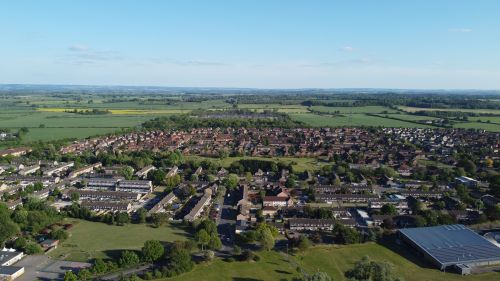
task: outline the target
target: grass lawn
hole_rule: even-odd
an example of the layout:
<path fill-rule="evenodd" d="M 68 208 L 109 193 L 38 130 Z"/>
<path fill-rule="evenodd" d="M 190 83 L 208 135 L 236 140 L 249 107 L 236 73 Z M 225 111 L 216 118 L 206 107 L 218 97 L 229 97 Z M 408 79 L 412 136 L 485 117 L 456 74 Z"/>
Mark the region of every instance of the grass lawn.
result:
<path fill-rule="evenodd" d="M 52 257 L 65 260 L 78 261 L 86 261 L 90 259 L 99 257 L 102 258 L 115 257 L 120 254 L 121 250 L 128 249 L 139 250 L 146 240 L 157 240 L 167 242 L 186 239 L 187 233 L 183 230 L 172 225 L 155 228 L 142 224 L 130 224 L 123 226 L 108 225 L 100 222 L 92 222 L 74 219 L 68 219 L 67 223 L 74 223 L 74 227 L 70 231 L 71 236 L 58 247 L 57 249 L 50 253 Z"/>
<path fill-rule="evenodd" d="M 297 259 L 308 272 L 314 272 L 317 270 L 325 271 L 335 280 L 344 280 L 343 273 L 352 268 L 354 263 L 366 255 L 376 261 L 386 261 L 392 263 L 397 276 L 403 277 L 404 281 L 450 281 L 461 280 L 465 281 L 496 280 L 500 280 L 500 273 L 488 273 L 476 275 L 462 276 L 452 273 L 444 273 L 423 262 L 405 247 L 396 245 L 391 245 L 392 250 L 379 244 L 371 243 L 363 244 L 344 246 L 324 246 L 311 248 L 304 254 L 297 257 Z"/>
<path fill-rule="evenodd" d="M 274 252 L 259 252 L 258 254 L 261 258 L 261 260 L 257 262 L 227 262 L 220 260 L 216 260 L 209 264 L 205 264 L 197 265 L 193 271 L 174 278 L 161 279 L 161 280 L 184 281 L 192 280 L 203 281 L 241 281 L 245 280 L 250 281 L 267 280 L 271 280 L 275 281 L 284 278 L 290 280 L 298 275 L 296 268 L 282 257 L 280 253 Z"/>
<path fill-rule="evenodd" d="M 304 253 L 292 256 L 290 261 L 282 254 L 275 252 L 259 252 L 258 254 L 262 259 L 258 262 L 226 262 L 218 259 L 209 264 L 197 265 L 193 271 L 174 278 L 161 279 L 174 281 L 195 280 L 206 281 L 263 280 L 277 280 L 284 279 L 289 280 L 299 276 L 297 269 L 298 265 L 308 273 L 313 273 L 319 270 L 326 272 L 336 281 L 345 280 L 344 273 L 353 267 L 355 262 L 367 255 L 374 261 L 387 261 L 394 265 L 395 275 L 401 277 L 406 281 L 451 281 L 460 280 L 467 281 L 500 280 L 500 273 L 486 273 L 477 275 L 463 276 L 453 273 L 444 273 L 423 262 L 405 248 L 394 244 L 390 248 L 374 243 L 368 243 L 345 246 L 319 246 L 311 248 Z"/>
<path fill-rule="evenodd" d="M 196 160 L 206 160 L 218 162 L 222 166 L 226 168 L 230 166 L 233 162 L 238 161 L 242 159 L 253 159 L 271 161 L 289 163 L 294 162 L 293 167 L 297 172 L 311 171 L 318 170 L 322 166 L 327 164 L 327 162 L 322 162 L 321 160 L 313 158 L 305 157 L 298 158 L 294 157 L 252 157 L 248 156 L 244 157 L 229 157 L 222 159 L 213 158 L 197 156 L 186 156 L 187 159 Z"/>

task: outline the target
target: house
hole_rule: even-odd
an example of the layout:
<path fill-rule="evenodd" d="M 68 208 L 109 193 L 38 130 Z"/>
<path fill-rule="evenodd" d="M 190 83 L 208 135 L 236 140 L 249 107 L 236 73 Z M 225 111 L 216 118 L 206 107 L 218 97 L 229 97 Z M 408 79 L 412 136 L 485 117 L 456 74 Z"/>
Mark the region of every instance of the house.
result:
<path fill-rule="evenodd" d="M 47 239 L 41 242 L 40 241 L 40 246 L 46 251 L 57 248 L 57 245 L 58 247 L 60 241 L 56 239 Z"/>
<path fill-rule="evenodd" d="M 292 218 L 288 220 L 289 228 L 290 230 L 297 231 L 332 231 L 335 225 L 335 220 L 331 219 L 320 219 L 300 218 Z"/>
<path fill-rule="evenodd" d="M 263 216 L 268 216 L 272 217 L 277 213 L 278 209 L 276 207 L 270 206 L 266 206 L 262 208 L 262 212 Z"/>
<path fill-rule="evenodd" d="M 263 205 L 264 207 L 268 206 L 273 207 L 285 207 L 292 206 L 293 204 L 293 202 L 291 198 L 289 197 L 269 196 L 265 196 L 263 199 Z"/>
<path fill-rule="evenodd" d="M 63 163 L 58 165 L 54 167 L 50 167 L 43 170 L 43 174 L 46 176 L 51 176 L 55 174 L 59 174 L 69 169 L 74 166 L 74 162 L 70 162 L 66 163 Z"/>
<path fill-rule="evenodd" d="M 98 190 L 115 190 L 118 180 L 113 178 L 92 178 L 87 181 L 86 186 L 87 189 Z"/>
<path fill-rule="evenodd" d="M 28 166 L 23 168 L 23 169 L 18 172 L 18 174 L 24 176 L 35 173 L 37 171 L 40 169 L 40 165 L 31 165 L 33 166 Z"/>
<path fill-rule="evenodd" d="M 135 200 L 139 200 L 142 194 L 130 192 L 117 191 L 113 191 L 101 190 L 101 191 L 82 189 L 72 189 L 65 192 L 68 198 L 71 198 L 71 194 L 75 193 L 79 194 L 79 198 L 82 200 L 87 200 L 110 201 L 120 201 Z"/>
<path fill-rule="evenodd" d="M 458 184 L 456 185 L 461 184 L 467 187 L 471 188 L 475 188 L 477 187 L 479 182 L 476 180 L 472 178 L 464 176 L 460 176 L 455 178 L 455 183 Z"/>
<path fill-rule="evenodd" d="M 500 206 L 500 199 L 488 194 L 487 195 L 483 195 L 481 198 L 481 200 L 485 205 L 490 206 Z"/>
<path fill-rule="evenodd" d="M 18 252 L 12 249 L 5 249 L 5 248 L 0 251 L 0 280 L 14 280 L 20 276 L 24 273 L 24 267 L 14 266 L 15 263 L 22 259 L 24 256 L 23 252 Z"/>
<path fill-rule="evenodd" d="M 116 188 L 117 191 L 136 192 L 134 193 L 146 194 L 152 192 L 152 183 L 151 181 L 141 180 L 120 180 Z"/>
<path fill-rule="evenodd" d="M 157 168 L 152 165 L 148 165 L 142 169 L 138 171 L 137 171 L 135 175 L 140 178 L 144 178 L 147 177 L 148 173 L 156 169 Z"/>
<path fill-rule="evenodd" d="M 117 202 L 99 201 L 83 200 L 80 205 L 85 208 L 96 211 L 102 211 L 121 212 L 130 212 L 131 210 L 131 204 L 126 202 Z"/>
<path fill-rule="evenodd" d="M 13 156 L 18 157 L 27 154 L 28 152 L 32 152 L 30 148 L 26 148 L 20 147 L 22 148 L 15 148 L 3 150 L 0 151 L 0 157 Z"/>
<path fill-rule="evenodd" d="M 193 221 L 199 217 L 203 212 L 205 206 L 209 205 L 211 202 L 211 197 L 212 193 L 210 188 L 206 188 L 204 194 L 193 208 L 188 214 L 184 216 L 184 220 L 189 221 Z"/>
<path fill-rule="evenodd" d="M 379 199 L 379 196 L 374 194 L 319 194 L 315 196 L 316 200 L 320 202 L 324 202 L 329 204 L 333 204 L 335 202 L 342 202 L 361 203 L 365 203 L 370 201 Z"/>
<path fill-rule="evenodd" d="M 149 214 L 161 212 L 165 207 L 166 206 L 173 203 L 177 198 L 174 193 L 175 192 L 171 192 L 168 194 L 163 198 L 148 211 Z"/>
<path fill-rule="evenodd" d="M 69 180 L 70 179 L 73 179 L 83 174 L 89 173 L 101 167 L 102 167 L 102 163 L 99 162 L 73 171 L 68 175 Z"/>

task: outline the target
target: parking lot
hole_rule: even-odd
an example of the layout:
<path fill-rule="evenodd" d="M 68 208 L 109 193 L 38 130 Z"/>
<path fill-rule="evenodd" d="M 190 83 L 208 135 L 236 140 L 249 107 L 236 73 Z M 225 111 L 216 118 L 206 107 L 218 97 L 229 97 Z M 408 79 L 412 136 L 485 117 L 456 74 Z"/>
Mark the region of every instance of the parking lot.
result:
<path fill-rule="evenodd" d="M 63 280 L 65 272 L 71 270 L 76 272 L 80 269 L 90 266 L 90 264 L 86 263 L 65 261 L 61 261 L 52 259 L 46 255 L 30 255 L 32 256 L 27 256 L 17 263 L 16 262 L 15 266 L 21 266 L 25 268 L 25 273 L 15 280 L 24 281 L 31 281 L 36 279 L 45 281 L 52 280 Z"/>

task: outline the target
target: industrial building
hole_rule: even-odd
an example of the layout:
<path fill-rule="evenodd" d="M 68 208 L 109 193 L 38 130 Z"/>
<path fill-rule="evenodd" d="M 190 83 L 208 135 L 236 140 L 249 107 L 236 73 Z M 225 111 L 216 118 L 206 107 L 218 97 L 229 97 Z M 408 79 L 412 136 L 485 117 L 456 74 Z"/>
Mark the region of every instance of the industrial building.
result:
<path fill-rule="evenodd" d="M 399 233 L 401 240 L 419 252 L 429 261 L 435 265 L 441 270 L 455 269 L 462 274 L 470 274 L 472 268 L 476 266 L 482 266 L 496 264 L 500 263 L 500 248 L 493 244 L 483 237 L 463 225 L 457 224 L 453 225 L 400 229 Z"/>

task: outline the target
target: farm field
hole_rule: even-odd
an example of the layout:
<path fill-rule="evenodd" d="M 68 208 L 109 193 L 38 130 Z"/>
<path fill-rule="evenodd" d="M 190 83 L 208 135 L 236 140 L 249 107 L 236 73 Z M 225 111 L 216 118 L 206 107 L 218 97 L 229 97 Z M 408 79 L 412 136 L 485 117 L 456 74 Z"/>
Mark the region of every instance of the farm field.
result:
<path fill-rule="evenodd" d="M 155 228 L 142 224 L 129 224 L 122 226 L 109 225 L 104 223 L 73 219 L 67 219 L 66 223 L 73 223 L 74 227 L 69 231 L 71 236 L 56 249 L 50 253 L 50 256 L 58 259 L 74 261 L 86 261 L 93 258 L 107 258 L 115 255 L 124 249 L 139 250 L 147 240 L 157 240 L 165 242 L 169 242 L 186 239 L 187 234 L 184 230 L 171 225 Z"/>
<path fill-rule="evenodd" d="M 407 112 L 426 111 L 450 111 L 469 112 L 476 113 L 495 114 L 500 114 L 500 110 L 494 109 L 471 109 L 451 108 L 422 108 L 403 106 L 398 106 L 398 108 L 402 110 Z"/>
<path fill-rule="evenodd" d="M 351 107 L 339 107 L 317 106 L 312 106 L 311 109 L 315 111 L 323 112 L 328 113 L 333 113 L 337 111 L 341 114 L 354 113 L 381 113 L 387 111 L 387 113 L 395 113 L 399 111 L 392 109 L 388 107 L 380 106 L 373 106 Z"/>
<path fill-rule="evenodd" d="M 482 129 L 493 132 L 500 132 L 500 125 L 498 124 L 489 123 L 469 122 L 466 122 L 462 123 L 458 123 L 453 126 L 456 128 L 475 129 Z"/>
<path fill-rule="evenodd" d="M 261 260 L 257 262 L 228 262 L 217 260 L 209 264 L 197 265 L 193 271 L 174 278 L 161 279 L 165 281 L 170 280 L 178 281 L 191 280 L 278 280 L 285 279 L 290 280 L 294 277 L 298 277 L 297 265 L 309 273 L 313 273 L 319 270 L 326 272 L 335 280 L 346 280 L 343 273 L 353 267 L 354 263 L 367 254 L 373 261 L 385 261 L 394 265 L 396 274 L 406 281 L 448 281 L 461 280 L 465 281 L 498 280 L 500 273 L 488 273 L 476 275 L 462 276 L 452 273 L 444 273 L 423 263 L 416 264 L 406 257 L 412 258 L 413 254 L 402 248 L 396 248 L 397 252 L 378 244 L 372 243 L 341 246 L 320 246 L 311 248 L 304 253 L 288 258 L 283 254 L 274 252 L 258 252 Z"/>
<path fill-rule="evenodd" d="M 309 126 L 320 127 L 332 127 L 355 126 L 375 126 L 392 127 L 425 128 L 429 128 L 431 127 L 423 124 L 418 124 L 397 120 L 390 119 L 381 117 L 369 116 L 365 114 L 350 114 L 343 116 L 335 116 L 319 115 L 311 113 L 307 113 L 303 114 L 290 114 L 290 116 L 293 120 L 302 122 Z"/>

